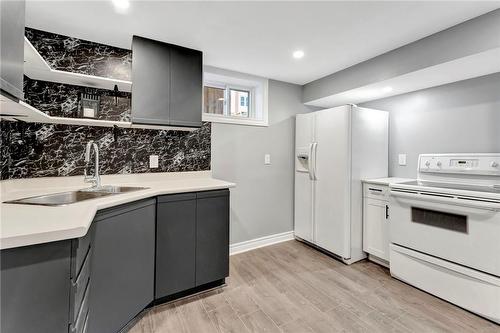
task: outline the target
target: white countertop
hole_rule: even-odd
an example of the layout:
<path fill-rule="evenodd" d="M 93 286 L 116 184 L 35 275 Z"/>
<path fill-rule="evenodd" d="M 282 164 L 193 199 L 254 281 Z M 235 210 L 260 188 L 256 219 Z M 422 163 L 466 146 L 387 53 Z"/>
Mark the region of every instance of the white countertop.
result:
<path fill-rule="evenodd" d="M 156 173 L 101 176 L 103 185 L 115 185 L 148 187 L 148 189 L 119 194 L 83 201 L 69 205 L 52 207 L 46 206 L 11 204 L 5 204 L 4 201 L 33 196 L 88 188 L 89 184 L 83 182 L 83 176 L 65 177 L 54 177 L 8 180 L 0 181 L 0 245 L 0 249 L 4 249 L 54 241 L 81 237 L 85 235 L 95 215 L 98 210 L 130 202 L 165 194 L 222 189 L 234 187 L 236 184 L 212 178 L 210 171 L 197 172 Z"/>
<path fill-rule="evenodd" d="M 414 179 L 405 178 L 393 177 L 386 177 L 388 178 L 384 178 L 368 179 L 362 180 L 362 182 L 366 183 L 382 185 L 386 185 L 405 182 L 416 180 Z"/>

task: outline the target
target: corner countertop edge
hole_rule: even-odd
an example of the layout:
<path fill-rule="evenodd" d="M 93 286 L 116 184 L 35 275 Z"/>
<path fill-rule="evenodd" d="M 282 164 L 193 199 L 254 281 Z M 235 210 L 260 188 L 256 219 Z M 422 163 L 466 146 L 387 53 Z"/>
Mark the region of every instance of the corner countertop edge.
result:
<path fill-rule="evenodd" d="M 205 172 L 189 172 L 183 173 L 182 172 L 162 177 L 163 174 L 154 175 L 119 175 L 119 177 L 109 176 L 103 176 L 103 184 L 147 187 L 147 189 L 113 195 L 58 207 L 10 204 L 0 203 L 0 249 L 6 249 L 82 237 L 87 233 L 97 212 L 103 209 L 139 200 L 163 195 L 234 188 L 236 184 L 217 179 Z M 2 201 L 17 199 L 23 197 L 75 190 L 87 187 L 89 185 L 82 185 L 81 178 L 69 177 L 59 177 L 58 179 L 51 178 L 49 187 L 44 187 L 44 180 L 36 179 L 26 179 L 7 185 L 8 189 L 2 189 Z"/>

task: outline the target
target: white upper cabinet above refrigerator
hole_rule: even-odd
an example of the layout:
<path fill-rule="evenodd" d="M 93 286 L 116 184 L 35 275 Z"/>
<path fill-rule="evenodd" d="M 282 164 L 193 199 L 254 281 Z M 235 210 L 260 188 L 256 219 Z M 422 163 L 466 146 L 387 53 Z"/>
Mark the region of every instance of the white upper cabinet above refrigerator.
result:
<path fill-rule="evenodd" d="M 352 263 L 365 257 L 362 247 L 362 190 L 361 179 L 387 176 L 388 170 L 388 112 L 362 108 L 350 105 L 305 114 L 297 115 L 296 124 L 295 221 L 295 236 L 324 249 L 337 256 L 346 263 Z"/>

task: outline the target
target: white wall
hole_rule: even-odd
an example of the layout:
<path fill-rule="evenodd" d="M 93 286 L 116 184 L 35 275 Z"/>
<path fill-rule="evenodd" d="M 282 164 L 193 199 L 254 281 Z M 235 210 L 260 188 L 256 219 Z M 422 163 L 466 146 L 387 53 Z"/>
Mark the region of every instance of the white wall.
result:
<path fill-rule="evenodd" d="M 231 190 L 231 244 L 293 230 L 294 144 L 294 138 L 295 114 L 310 111 L 301 101 L 301 86 L 277 81 L 269 80 L 268 103 L 269 127 L 248 126 L 216 123 L 212 123 L 212 172 L 214 177 L 237 183 L 237 187 Z M 264 165 L 264 154 L 271 154 L 271 165 Z"/>
<path fill-rule="evenodd" d="M 484 153 L 493 152 L 500 153 L 500 73 L 481 77 L 370 102 L 362 104 L 361 106 L 390 111 L 389 175 L 397 177 L 416 177 L 417 159 L 420 153 Z M 407 153 L 407 166 L 398 166 L 398 157 L 400 153 Z"/>

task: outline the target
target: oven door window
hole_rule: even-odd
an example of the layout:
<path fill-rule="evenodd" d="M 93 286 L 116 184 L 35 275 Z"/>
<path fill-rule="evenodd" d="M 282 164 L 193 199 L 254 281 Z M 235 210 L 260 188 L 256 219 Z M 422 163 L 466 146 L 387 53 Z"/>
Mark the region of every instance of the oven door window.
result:
<path fill-rule="evenodd" d="M 423 224 L 440 228 L 463 233 L 467 233 L 468 231 L 467 216 L 432 210 L 415 207 L 412 207 L 411 210 L 412 222 Z"/>

